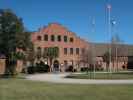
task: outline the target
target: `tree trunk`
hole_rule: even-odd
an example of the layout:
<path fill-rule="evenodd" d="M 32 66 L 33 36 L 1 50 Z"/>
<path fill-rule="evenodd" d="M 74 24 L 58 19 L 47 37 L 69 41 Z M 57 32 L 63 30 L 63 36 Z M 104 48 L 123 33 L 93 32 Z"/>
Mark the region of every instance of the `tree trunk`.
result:
<path fill-rule="evenodd" d="M 16 75 L 16 61 L 10 61 L 8 56 L 6 59 L 6 66 L 5 75 L 9 75 L 10 76 L 11 75 L 12 76 Z"/>
<path fill-rule="evenodd" d="M 49 60 L 50 62 L 50 66 L 49 71 L 52 72 L 52 60 L 54 59 L 50 58 Z"/>

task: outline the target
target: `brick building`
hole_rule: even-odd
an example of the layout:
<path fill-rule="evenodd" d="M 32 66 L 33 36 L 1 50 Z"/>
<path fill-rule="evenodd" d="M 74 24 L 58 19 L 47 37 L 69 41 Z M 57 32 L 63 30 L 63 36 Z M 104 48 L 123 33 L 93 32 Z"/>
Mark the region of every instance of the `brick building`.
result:
<path fill-rule="evenodd" d="M 44 51 L 45 53 L 46 48 L 53 47 L 58 47 L 59 49 L 59 57 L 53 60 L 53 65 L 55 60 L 56 62 L 57 60 L 59 68 L 61 71 L 65 71 L 67 69 L 71 66 L 73 66 L 75 70 L 80 70 L 80 69 L 83 65 L 84 67 L 86 66 L 82 64 L 82 59 L 81 57 L 84 52 L 85 49 L 93 49 L 91 50 L 94 51 L 95 51 L 95 63 L 99 65 L 104 69 L 106 69 L 106 65 L 104 61 L 103 60 L 102 55 L 103 57 L 104 53 L 108 51 L 108 44 L 92 44 L 86 41 L 77 36 L 76 35 L 76 34 L 68 30 L 68 29 L 57 23 L 51 23 L 46 27 L 40 28 L 39 31 L 33 33 L 31 37 L 31 39 L 33 43 L 35 52 L 40 51 L 42 55 Z M 118 69 L 123 69 L 127 69 L 128 59 L 129 56 L 132 57 L 133 53 L 129 52 L 129 51 L 133 51 L 133 46 L 131 46 L 125 45 L 126 48 L 130 50 L 123 51 L 125 52 L 125 53 L 118 55 L 117 62 L 112 62 L 112 66 L 117 66 Z M 49 65 L 49 61 L 43 57 L 38 60 L 37 58 L 35 61 L 35 63 L 41 60 Z M 96 48 L 92 48 L 92 45 Z M 90 54 L 91 56 L 91 53 Z M 123 67 L 124 65 L 124 68 Z"/>
<path fill-rule="evenodd" d="M 58 47 L 59 49 L 59 56 L 57 59 L 53 59 L 59 62 L 59 66 L 62 71 L 66 70 L 69 66 L 77 67 L 74 69 L 77 69 L 80 59 L 80 55 L 82 51 L 83 52 L 86 47 L 88 47 L 88 42 L 85 41 L 76 36 L 76 34 L 70 31 L 66 28 L 61 25 L 56 23 L 51 23 L 53 24 L 50 24 L 46 27 L 40 28 L 38 32 L 34 32 L 32 35 L 32 40 L 34 47 L 35 52 L 37 52 L 39 49 L 43 55 L 43 52 L 45 52 L 45 49 L 49 47 Z M 42 59 L 46 61 L 43 61 L 49 64 L 48 60 Z"/>

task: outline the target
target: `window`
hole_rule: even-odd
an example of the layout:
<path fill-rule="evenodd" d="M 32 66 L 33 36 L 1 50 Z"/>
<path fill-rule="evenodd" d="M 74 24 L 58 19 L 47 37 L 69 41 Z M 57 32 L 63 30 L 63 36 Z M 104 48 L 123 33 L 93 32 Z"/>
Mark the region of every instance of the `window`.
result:
<path fill-rule="evenodd" d="M 41 47 L 37 47 L 37 53 L 41 54 L 42 50 Z"/>
<path fill-rule="evenodd" d="M 64 42 L 67 42 L 67 36 L 64 36 Z"/>
<path fill-rule="evenodd" d="M 67 48 L 64 48 L 64 54 L 67 55 Z"/>
<path fill-rule="evenodd" d="M 37 40 L 41 41 L 41 36 L 37 36 Z"/>
<path fill-rule="evenodd" d="M 58 37 L 57 36 L 59 43 L 61 40 L 61 36 L 59 34 Z"/>
<path fill-rule="evenodd" d="M 37 47 L 37 51 L 36 54 L 37 58 L 41 58 L 42 50 L 41 52 L 41 47 Z"/>
<path fill-rule="evenodd" d="M 74 40 L 71 36 L 70 41 L 71 42 L 75 41 Z"/>
<path fill-rule="evenodd" d="M 44 40 L 47 41 L 48 41 L 48 35 L 44 35 Z"/>
<path fill-rule="evenodd" d="M 44 49 L 43 56 L 46 57 L 47 57 L 48 49 L 46 46 Z"/>
<path fill-rule="evenodd" d="M 79 48 L 76 48 L 76 54 L 79 55 Z"/>
<path fill-rule="evenodd" d="M 81 50 L 82 55 L 83 54 L 85 53 L 85 49 L 83 47 Z"/>
<path fill-rule="evenodd" d="M 70 48 L 70 53 L 72 56 L 73 52 L 73 48 Z"/>
<path fill-rule="evenodd" d="M 68 61 L 66 60 L 64 60 L 64 63 L 65 69 L 68 65 Z"/>
<path fill-rule="evenodd" d="M 41 47 L 37 47 L 37 51 L 41 51 Z"/>
<path fill-rule="evenodd" d="M 51 35 L 51 41 L 55 41 L 55 36 L 53 35 Z"/>

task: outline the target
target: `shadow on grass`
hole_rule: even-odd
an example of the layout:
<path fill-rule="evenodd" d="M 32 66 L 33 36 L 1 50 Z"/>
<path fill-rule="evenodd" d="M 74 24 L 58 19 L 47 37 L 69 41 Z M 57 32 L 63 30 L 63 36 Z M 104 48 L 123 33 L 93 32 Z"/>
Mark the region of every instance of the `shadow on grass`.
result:
<path fill-rule="evenodd" d="M 12 79 L 10 78 L 14 79 L 12 78 L 17 79 L 26 79 L 25 76 L 27 75 L 23 74 L 18 74 L 14 75 L 5 74 L 1 75 L 0 74 L 0 79 Z"/>
<path fill-rule="evenodd" d="M 65 77 L 66 78 L 80 79 L 107 79 L 105 80 L 113 79 L 117 80 L 124 79 L 133 79 L 133 72 L 120 72 L 116 73 L 97 73 L 93 74 L 95 73 L 87 74 L 72 74 Z"/>

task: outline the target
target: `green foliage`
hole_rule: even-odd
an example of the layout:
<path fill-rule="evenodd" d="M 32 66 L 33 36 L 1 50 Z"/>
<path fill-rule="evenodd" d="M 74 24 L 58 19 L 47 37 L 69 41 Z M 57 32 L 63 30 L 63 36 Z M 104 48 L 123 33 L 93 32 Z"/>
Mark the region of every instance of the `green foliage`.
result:
<path fill-rule="evenodd" d="M 25 58 L 25 56 L 23 52 L 17 52 L 15 53 L 16 59 L 20 60 L 24 60 Z"/>
<path fill-rule="evenodd" d="M 31 33 L 29 32 L 25 32 L 24 26 L 21 18 L 18 18 L 12 11 L 8 9 L 4 10 L 2 10 L 4 9 L 0 10 L 0 46 L 1 50 L 0 48 L 0 53 L 5 54 L 7 56 L 9 56 L 11 52 L 15 52 L 16 50 L 16 48 L 21 48 L 22 50 L 26 50 L 32 43 L 31 44 L 30 37 Z"/>
<path fill-rule="evenodd" d="M 49 59 L 50 63 L 50 67 L 51 67 L 53 59 L 58 57 L 59 55 L 59 48 L 57 47 L 48 47 L 50 48 L 45 48 L 45 50 L 43 56 L 44 57 Z M 51 70 L 51 69 L 50 68 L 50 70 Z"/>
<path fill-rule="evenodd" d="M 0 15 L 1 15 L 0 18 L 0 27 L 1 25 L 0 30 L 0 41 L 1 39 L 0 44 L 0 52 L 6 55 L 7 56 L 9 56 L 10 53 L 15 51 L 17 47 L 20 42 L 20 38 L 17 38 L 23 36 L 20 34 L 24 32 L 24 27 L 21 19 L 16 16 L 11 10 L 1 10 Z"/>
<path fill-rule="evenodd" d="M 24 26 L 21 18 L 19 18 L 9 9 L 1 9 L 0 12 L 0 53 L 6 56 L 7 60 L 6 61 L 6 66 L 7 70 L 10 69 L 13 64 L 12 63 L 18 59 L 24 59 L 24 55 L 22 53 L 18 52 L 16 54 L 16 49 L 18 48 L 24 51 L 26 51 L 28 47 L 32 44 L 30 40 L 30 34 L 29 32 L 25 32 Z"/>
<path fill-rule="evenodd" d="M 35 59 L 36 55 L 35 57 L 35 53 L 33 47 L 33 44 L 30 45 L 31 47 L 27 49 L 26 53 L 26 57 L 25 57 L 27 61 L 29 61 L 33 63 Z"/>

